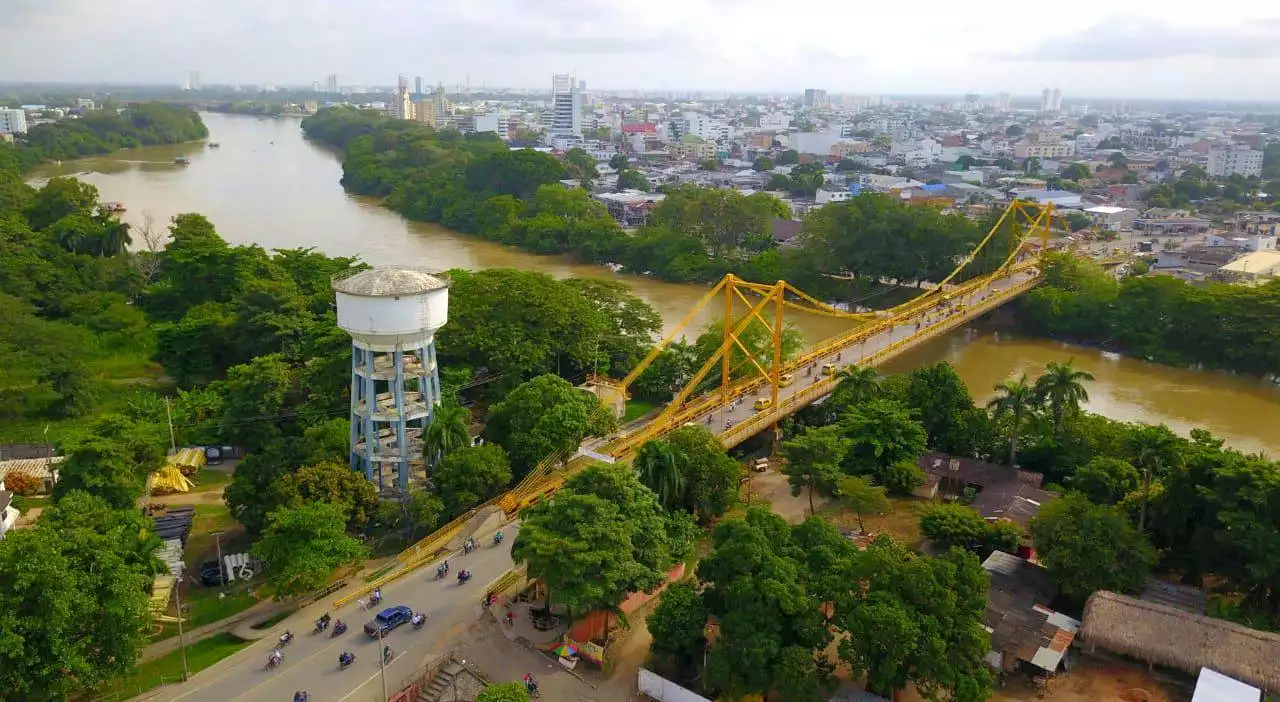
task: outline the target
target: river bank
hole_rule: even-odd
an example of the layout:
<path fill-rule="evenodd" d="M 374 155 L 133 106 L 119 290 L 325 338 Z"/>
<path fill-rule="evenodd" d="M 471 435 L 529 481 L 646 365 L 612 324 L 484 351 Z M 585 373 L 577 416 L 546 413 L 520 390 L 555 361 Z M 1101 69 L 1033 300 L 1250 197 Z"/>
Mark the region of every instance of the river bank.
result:
<path fill-rule="evenodd" d="M 204 117 L 219 150 L 192 144 L 142 148 L 40 169 L 36 176 L 75 175 L 99 188 L 102 198 L 125 203 L 124 220 L 138 226 L 149 212 L 156 226 L 164 226 L 172 216 L 185 212 L 204 213 L 228 242 L 275 248 L 314 247 L 330 255 L 356 255 L 373 264 L 406 263 L 441 269 L 507 267 L 539 271 L 559 278 L 577 276 L 622 281 L 659 312 L 668 331 L 705 295 L 706 287 L 617 274 L 604 267 L 577 263 L 562 256 L 533 254 L 434 225 L 409 221 L 372 200 L 351 196 L 340 188 L 341 166 L 338 155 L 304 139 L 297 121 L 206 113 Z M 1117 419 L 1167 424 L 1184 434 L 1192 427 L 1206 427 L 1241 450 L 1280 455 L 1280 434 L 1269 419 L 1280 417 L 1280 391 L 1244 377 L 1162 366 L 1130 358 L 1115 359 L 1100 350 L 1010 335 L 1001 330 L 1000 335 L 958 332 L 920 347 L 886 365 L 885 372 L 899 372 L 944 359 L 953 364 L 978 401 L 986 401 L 994 384 L 1024 371 L 1033 375 L 1048 362 L 1076 359 L 1076 365 L 1097 375 L 1087 409 Z M 848 323 L 830 317 L 787 315 L 810 344 L 848 330 Z M 709 308 L 691 322 L 694 332 L 720 315 Z M 172 164 L 177 155 L 187 156 L 192 163 L 185 167 Z"/>

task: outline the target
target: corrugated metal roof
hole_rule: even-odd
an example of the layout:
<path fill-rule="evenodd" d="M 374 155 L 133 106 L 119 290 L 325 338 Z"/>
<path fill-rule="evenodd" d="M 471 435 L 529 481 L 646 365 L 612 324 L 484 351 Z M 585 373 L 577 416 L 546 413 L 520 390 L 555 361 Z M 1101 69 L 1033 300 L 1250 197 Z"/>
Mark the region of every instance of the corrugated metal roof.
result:
<path fill-rule="evenodd" d="M 0 479 L 11 473 L 28 475 L 42 479 L 47 479 L 53 477 L 49 466 L 59 464 L 65 460 L 65 456 L 55 456 L 51 458 L 17 459 L 13 460 L 0 461 Z"/>

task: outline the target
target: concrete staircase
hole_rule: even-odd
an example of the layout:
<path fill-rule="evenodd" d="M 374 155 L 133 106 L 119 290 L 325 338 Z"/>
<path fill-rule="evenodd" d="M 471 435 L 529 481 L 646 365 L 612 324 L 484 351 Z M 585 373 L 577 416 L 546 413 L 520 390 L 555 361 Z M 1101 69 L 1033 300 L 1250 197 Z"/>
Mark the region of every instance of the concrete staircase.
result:
<path fill-rule="evenodd" d="M 455 678 L 464 671 L 462 664 L 451 661 L 435 675 L 430 684 L 419 692 L 417 699 L 421 702 L 440 702 L 446 699 L 452 700 L 452 698 L 446 698 L 446 693 L 451 693 Z"/>

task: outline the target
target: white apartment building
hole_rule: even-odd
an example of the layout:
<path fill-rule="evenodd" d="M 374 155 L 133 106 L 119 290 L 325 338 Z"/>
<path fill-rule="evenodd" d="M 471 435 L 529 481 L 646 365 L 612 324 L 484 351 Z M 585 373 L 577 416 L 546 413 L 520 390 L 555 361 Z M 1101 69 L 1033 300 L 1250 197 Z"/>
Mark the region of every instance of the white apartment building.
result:
<path fill-rule="evenodd" d="M 939 142 L 929 138 L 904 140 L 891 143 L 890 156 L 903 160 L 909 165 L 923 166 L 938 162 L 942 154 L 942 148 Z"/>
<path fill-rule="evenodd" d="M 474 115 L 474 122 L 475 132 L 480 133 L 486 132 L 501 133 L 505 133 L 506 125 L 506 120 L 501 118 L 501 115 L 497 112 L 491 112 L 487 113 Z"/>
<path fill-rule="evenodd" d="M 24 110 L 20 109 L 4 108 L 0 108 L 0 134 L 12 134 L 25 133 L 28 129 L 26 117 Z"/>
<path fill-rule="evenodd" d="M 1061 158 L 1075 155 L 1075 142 L 1070 141 L 1050 142 L 1029 142 L 1023 141 L 1014 145 L 1014 157 L 1020 159 L 1034 157 L 1043 159 L 1048 158 Z"/>
<path fill-rule="evenodd" d="M 1208 156 L 1207 172 L 1209 176 L 1219 178 L 1234 174 L 1238 174 L 1245 177 L 1253 176 L 1257 177 L 1261 176 L 1263 158 L 1263 152 L 1240 146 L 1210 148 Z"/>
<path fill-rule="evenodd" d="M 566 137 L 580 137 L 582 132 L 581 103 L 581 97 L 579 84 L 573 74 L 554 74 L 552 90 L 552 118 L 549 131 L 553 136 Z"/>
<path fill-rule="evenodd" d="M 790 128 L 793 117 L 789 114 L 781 113 L 771 113 L 760 116 L 760 129 L 764 130 L 781 131 Z"/>

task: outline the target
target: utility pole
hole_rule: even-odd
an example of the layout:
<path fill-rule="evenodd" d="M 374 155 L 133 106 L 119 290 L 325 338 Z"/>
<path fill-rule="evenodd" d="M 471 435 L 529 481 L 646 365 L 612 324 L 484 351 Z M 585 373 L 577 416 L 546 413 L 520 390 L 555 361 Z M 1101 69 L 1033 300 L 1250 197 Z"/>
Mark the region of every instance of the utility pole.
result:
<path fill-rule="evenodd" d="M 184 613 L 180 598 L 180 589 L 182 582 L 182 576 L 175 580 L 174 590 L 177 613 L 178 625 L 182 663 L 182 679 L 185 683 L 189 676 L 189 672 L 185 648 L 185 639 L 183 627 L 183 619 Z"/>
<path fill-rule="evenodd" d="M 386 664 L 387 658 L 384 652 L 383 635 L 381 625 L 377 629 L 378 633 L 380 670 L 383 698 L 383 702 L 388 702 L 388 693 L 386 675 Z"/>
<path fill-rule="evenodd" d="M 165 397 L 165 402 L 167 422 L 171 441 L 171 453 L 176 453 L 176 439 L 173 425 L 169 398 Z"/>
<path fill-rule="evenodd" d="M 216 543 L 218 564 L 221 587 L 225 588 L 226 582 L 223 560 L 220 547 L 220 537 L 223 532 L 221 531 L 214 531 L 211 535 L 215 537 Z"/>

